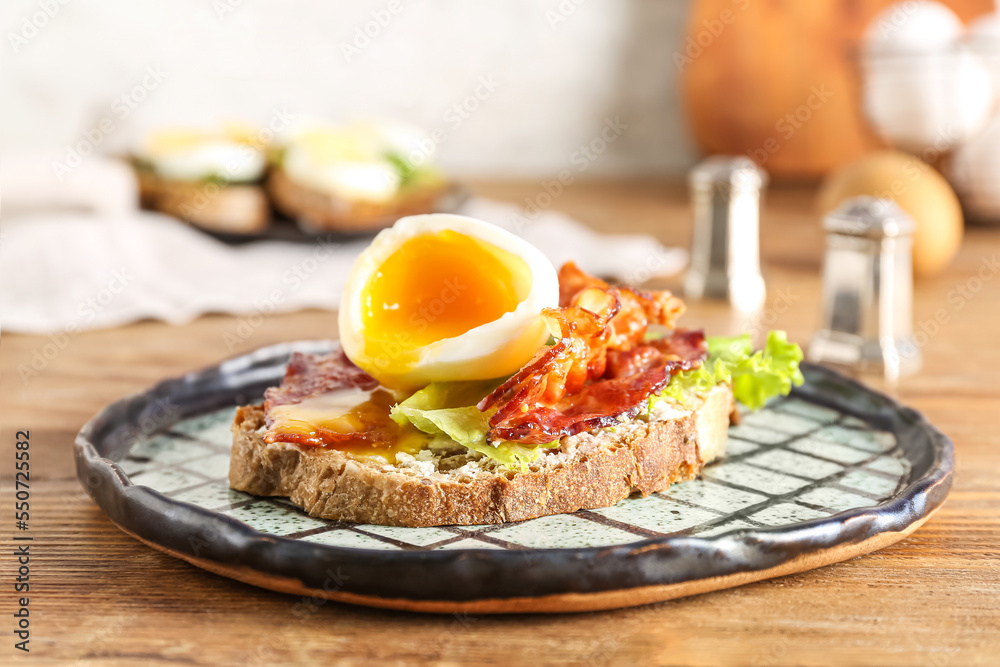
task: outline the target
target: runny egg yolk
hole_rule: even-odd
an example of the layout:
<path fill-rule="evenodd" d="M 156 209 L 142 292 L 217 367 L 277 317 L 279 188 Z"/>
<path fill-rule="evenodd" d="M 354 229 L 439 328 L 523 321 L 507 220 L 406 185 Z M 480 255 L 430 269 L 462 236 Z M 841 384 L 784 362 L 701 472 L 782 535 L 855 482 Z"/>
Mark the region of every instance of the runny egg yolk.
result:
<path fill-rule="evenodd" d="M 410 424 L 399 425 L 390 418 L 390 409 L 398 400 L 387 390 L 380 388 L 370 392 L 359 389 L 342 389 L 309 397 L 298 403 L 272 407 L 268 414 L 272 424 L 265 438 L 265 442 L 294 442 L 305 445 L 329 447 L 361 456 L 375 456 L 391 462 L 396 461 L 396 454 L 402 452 L 413 454 L 426 447 L 429 437 Z"/>
<path fill-rule="evenodd" d="M 491 244 L 451 230 L 414 236 L 401 244 L 381 265 L 367 283 L 362 312 L 367 354 L 377 357 L 400 358 L 393 350 L 412 350 L 444 339 L 453 338 L 514 311 L 530 290 L 531 273 L 524 259 Z"/>

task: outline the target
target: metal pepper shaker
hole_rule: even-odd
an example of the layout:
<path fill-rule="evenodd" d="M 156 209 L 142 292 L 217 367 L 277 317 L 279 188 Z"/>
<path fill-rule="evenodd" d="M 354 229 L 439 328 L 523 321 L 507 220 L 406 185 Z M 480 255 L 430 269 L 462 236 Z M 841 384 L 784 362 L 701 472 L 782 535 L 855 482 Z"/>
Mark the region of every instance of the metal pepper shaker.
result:
<path fill-rule="evenodd" d="M 712 298 L 728 300 L 738 311 L 753 312 L 764 303 L 765 287 L 760 269 L 759 246 L 759 221 L 761 192 L 767 182 L 767 174 L 747 157 L 712 156 L 699 163 L 688 176 L 694 211 L 694 232 L 691 263 L 684 285 L 686 297 L 693 299 Z"/>
<path fill-rule="evenodd" d="M 864 373 L 878 373 L 891 382 L 917 371 L 921 364 L 921 354 L 912 337 L 912 236 L 915 226 L 911 218 L 893 201 L 864 196 L 847 200 L 823 219 L 827 242 L 823 276 L 824 328 L 815 334 L 807 352 L 810 361 L 846 366 Z"/>

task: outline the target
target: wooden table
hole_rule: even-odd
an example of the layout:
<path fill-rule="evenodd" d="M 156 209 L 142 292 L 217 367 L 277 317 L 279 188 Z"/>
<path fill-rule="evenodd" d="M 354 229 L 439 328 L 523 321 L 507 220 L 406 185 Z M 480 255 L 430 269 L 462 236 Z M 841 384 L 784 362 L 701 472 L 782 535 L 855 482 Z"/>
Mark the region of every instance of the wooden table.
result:
<path fill-rule="evenodd" d="M 508 617 L 426 616 L 324 603 L 316 605 L 214 576 L 138 543 L 112 526 L 76 482 L 71 448 L 76 431 L 100 406 L 154 382 L 278 340 L 336 336 L 336 319 L 331 312 L 306 312 L 267 318 L 244 343 L 230 351 L 225 335 L 236 327 L 237 317 L 209 316 L 181 328 L 153 322 L 76 335 L 49 361 L 39 375 L 24 382 L 17 371 L 52 341 L 43 336 L 3 335 L 0 347 L 2 375 L 3 517 L 2 628 L 4 665 L 29 661 L 11 648 L 14 566 L 11 557 L 11 473 L 16 429 L 30 429 L 32 446 L 32 664 L 112 664 L 174 663 L 204 665 L 354 662 L 359 664 L 424 662 L 502 664 L 777 664 L 994 665 L 1000 661 L 1000 368 L 1000 266 L 1000 229 L 970 229 L 958 260 L 943 276 L 917 283 L 915 317 L 926 328 L 942 310 L 948 320 L 926 338 L 924 370 L 899 389 L 900 399 L 922 411 L 956 442 L 957 472 L 951 497 L 940 512 L 913 536 L 881 552 L 818 570 L 720 592 L 635 609 L 565 616 Z M 809 188 L 771 191 L 762 225 L 763 253 L 771 303 L 764 327 L 783 328 L 803 344 L 819 323 L 818 289 L 822 239 Z M 684 190 L 675 184 L 602 182 L 572 185 L 552 205 L 601 230 L 650 232 L 670 244 L 688 245 L 689 217 Z M 687 320 L 720 334 L 740 327 L 724 307 L 692 304 Z M 478 184 L 480 193 L 520 203 L 542 191 L 538 183 Z"/>

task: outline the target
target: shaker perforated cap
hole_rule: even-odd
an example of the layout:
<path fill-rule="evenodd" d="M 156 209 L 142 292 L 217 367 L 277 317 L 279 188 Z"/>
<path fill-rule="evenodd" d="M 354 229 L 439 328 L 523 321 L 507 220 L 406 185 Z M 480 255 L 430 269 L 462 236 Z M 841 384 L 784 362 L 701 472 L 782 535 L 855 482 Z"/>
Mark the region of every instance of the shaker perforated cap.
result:
<path fill-rule="evenodd" d="M 707 158 L 694 167 L 689 175 L 689 185 L 694 188 L 702 188 L 714 186 L 718 184 L 727 184 L 734 189 L 745 190 L 759 190 L 767 184 L 767 174 L 754 163 L 750 158 L 741 156 L 715 155 Z"/>
<path fill-rule="evenodd" d="M 823 226 L 826 231 L 845 235 L 869 238 L 890 238 L 912 235 L 915 229 L 915 223 L 893 200 L 868 196 L 860 196 L 846 200 L 836 209 L 824 217 Z"/>

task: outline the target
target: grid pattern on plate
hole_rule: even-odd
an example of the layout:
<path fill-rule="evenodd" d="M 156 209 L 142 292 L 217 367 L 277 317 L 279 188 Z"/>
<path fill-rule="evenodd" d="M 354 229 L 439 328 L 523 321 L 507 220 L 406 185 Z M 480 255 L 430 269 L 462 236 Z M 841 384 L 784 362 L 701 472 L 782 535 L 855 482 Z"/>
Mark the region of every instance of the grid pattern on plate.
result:
<path fill-rule="evenodd" d="M 611 507 L 499 525 L 410 528 L 352 524 L 310 517 L 285 498 L 258 498 L 229 488 L 227 477 L 231 438 L 229 428 L 234 410 L 229 408 L 179 422 L 167 432 L 135 444 L 120 465 L 134 483 L 149 486 L 173 498 L 226 514 L 262 532 L 334 546 L 388 550 L 569 548 L 623 544 L 670 534 L 709 536 L 743 528 L 784 526 L 878 503 L 890 497 L 909 481 L 910 468 L 891 434 L 872 430 L 860 421 L 794 397 L 776 400 L 762 411 L 745 415 L 740 425 L 731 427 L 727 457 L 706 467 L 700 479 L 676 484 L 666 491 L 643 498 L 628 498 Z"/>

